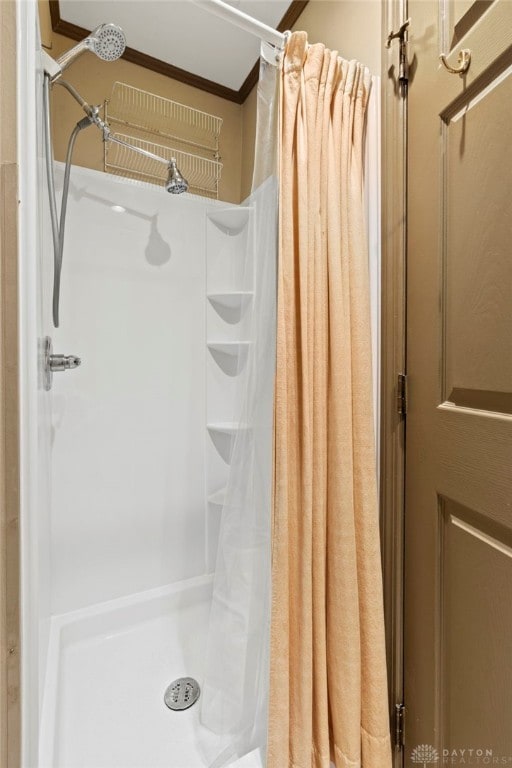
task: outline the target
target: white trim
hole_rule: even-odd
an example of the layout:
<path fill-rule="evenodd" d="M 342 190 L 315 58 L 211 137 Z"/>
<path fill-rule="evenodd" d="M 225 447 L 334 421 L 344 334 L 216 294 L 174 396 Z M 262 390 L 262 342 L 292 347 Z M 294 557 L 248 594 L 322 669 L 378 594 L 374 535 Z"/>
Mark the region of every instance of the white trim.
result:
<path fill-rule="evenodd" d="M 37 765 L 39 718 L 39 614 L 37 580 L 37 343 L 37 280 L 36 257 L 38 245 L 37 217 L 37 119 L 35 98 L 37 77 L 37 4 L 32 0 L 16 3 L 17 65 L 17 136 L 19 207 L 18 214 L 18 281 L 20 452 L 20 507 L 21 607 L 21 766 Z"/>
<path fill-rule="evenodd" d="M 245 13 L 230 5 L 222 0 L 191 0 L 197 5 L 203 8 L 209 12 L 219 17 L 259 38 L 263 41 L 271 44 L 280 49 L 284 48 L 285 35 Z"/>

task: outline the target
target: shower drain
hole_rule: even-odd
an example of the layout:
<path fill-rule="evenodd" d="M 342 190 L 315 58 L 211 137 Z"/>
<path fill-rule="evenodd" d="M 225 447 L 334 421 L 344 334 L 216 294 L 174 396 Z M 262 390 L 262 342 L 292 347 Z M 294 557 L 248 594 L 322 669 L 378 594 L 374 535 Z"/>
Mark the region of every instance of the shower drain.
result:
<path fill-rule="evenodd" d="M 190 677 L 185 677 L 174 680 L 167 688 L 164 695 L 164 701 L 167 707 L 172 710 L 179 711 L 187 709 L 193 705 L 198 699 L 200 695 L 200 687 L 196 680 Z"/>

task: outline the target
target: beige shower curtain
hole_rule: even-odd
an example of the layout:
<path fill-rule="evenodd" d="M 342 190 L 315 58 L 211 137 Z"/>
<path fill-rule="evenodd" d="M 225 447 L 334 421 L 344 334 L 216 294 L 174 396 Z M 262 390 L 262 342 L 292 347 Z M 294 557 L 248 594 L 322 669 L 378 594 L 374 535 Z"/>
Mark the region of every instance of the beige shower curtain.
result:
<path fill-rule="evenodd" d="M 373 425 L 368 262 L 362 195 L 365 111 L 371 82 L 369 71 L 357 62 L 347 62 L 321 45 L 308 46 L 306 33 L 297 32 L 288 41 L 283 68 L 280 156 L 280 225 L 278 293 L 277 365 L 275 397 L 275 466 L 273 512 L 271 663 L 267 768 L 328 768 L 331 760 L 337 768 L 387 768 L 391 766 Z"/>

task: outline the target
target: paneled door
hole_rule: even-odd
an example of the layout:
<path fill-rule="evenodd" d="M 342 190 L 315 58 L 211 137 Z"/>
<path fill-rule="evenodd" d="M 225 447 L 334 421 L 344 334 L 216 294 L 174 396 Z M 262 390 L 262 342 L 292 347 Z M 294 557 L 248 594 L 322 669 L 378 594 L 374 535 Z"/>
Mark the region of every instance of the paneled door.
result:
<path fill-rule="evenodd" d="M 411 0 L 409 109 L 407 307 L 407 351 L 408 401 L 406 455 L 405 570 L 405 765 L 512 765 L 512 0 Z M 468 63 L 466 73 L 449 72 Z M 446 54 L 446 66 L 440 61 L 439 54 Z"/>

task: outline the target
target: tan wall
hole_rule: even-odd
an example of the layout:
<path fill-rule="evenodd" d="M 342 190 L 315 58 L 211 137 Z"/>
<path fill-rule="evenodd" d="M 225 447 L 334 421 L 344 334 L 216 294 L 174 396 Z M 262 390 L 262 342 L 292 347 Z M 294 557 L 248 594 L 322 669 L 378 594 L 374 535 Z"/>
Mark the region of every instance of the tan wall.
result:
<path fill-rule="evenodd" d="M 52 28 L 49 4 L 48 0 L 38 0 L 40 31 L 42 45 L 47 49 L 51 55 L 53 33 Z"/>
<path fill-rule="evenodd" d="M 241 162 L 242 145 L 241 138 L 241 106 L 124 60 L 108 63 L 103 62 L 93 55 L 83 54 L 66 73 L 66 77 L 89 103 L 100 104 L 109 96 L 114 82 L 120 81 L 161 96 L 172 99 L 221 117 L 223 121 L 220 139 L 220 155 L 224 165 L 219 190 L 220 199 L 230 202 L 240 202 Z M 80 108 L 63 88 L 54 87 L 52 97 L 53 137 L 55 158 L 63 162 L 70 133 L 76 123 L 83 115 Z M 91 128 L 81 134 L 78 138 L 73 158 L 75 164 L 103 171 L 103 145 L 99 132 Z M 52 49 L 48 51 L 54 59 L 76 43 L 60 34 L 51 33 L 47 0 L 39 3 L 40 11 L 42 42 Z"/>
<path fill-rule="evenodd" d="M 307 31 L 310 43 L 322 42 L 332 50 L 337 50 L 342 57 L 349 60 L 356 59 L 368 66 L 374 75 L 381 75 L 381 0 L 310 0 L 293 29 Z"/>
<path fill-rule="evenodd" d="M 17 204 L 16 107 L 16 36 L 15 3 L 10 0 L 4 0 L 0 5 L 0 266 L 0 428 L 2 437 L 0 444 L 0 765 L 15 768 L 19 763 L 20 730 L 19 637 L 19 463 L 17 316 Z"/>
<path fill-rule="evenodd" d="M 345 59 L 356 59 L 367 65 L 373 74 L 381 75 L 381 0 L 310 0 L 308 4 L 292 29 L 306 31 L 310 43 L 322 42 L 328 47 L 339 52 Z M 243 200 L 250 193 L 254 152 L 256 105 L 256 89 L 254 89 L 242 107 L 242 141 L 241 196 Z"/>

